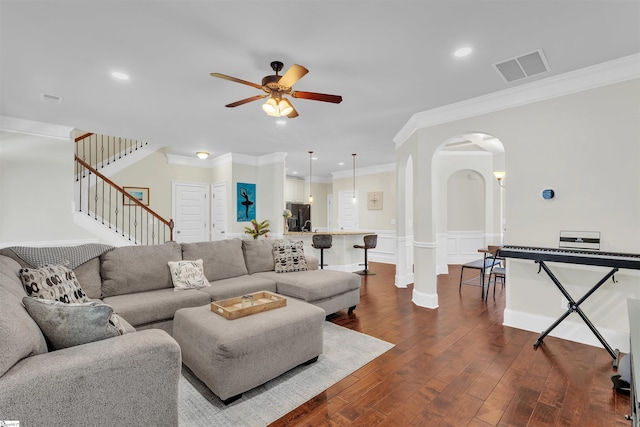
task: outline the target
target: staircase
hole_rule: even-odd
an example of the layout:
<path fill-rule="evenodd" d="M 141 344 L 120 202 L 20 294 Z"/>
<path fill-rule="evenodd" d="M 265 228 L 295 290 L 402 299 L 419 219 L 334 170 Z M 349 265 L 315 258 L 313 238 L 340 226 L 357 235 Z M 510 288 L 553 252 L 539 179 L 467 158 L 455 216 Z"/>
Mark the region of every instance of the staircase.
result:
<path fill-rule="evenodd" d="M 173 240 L 174 220 L 166 220 L 147 206 L 138 194 L 128 192 L 108 178 L 104 172 L 108 170 L 114 171 L 112 166 L 116 163 L 128 163 L 122 160 L 134 157 L 135 153 L 150 149 L 147 143 L 129 139 L 87 133 L 76 138 L 75 161 L 75 198 L 76 222 L 85 228 L 89 228 L 102 239 L 116 246 L 145 244 L 149 245 L 162 244 Z M 96 223 L 100 226 L 96 231 Z"/>

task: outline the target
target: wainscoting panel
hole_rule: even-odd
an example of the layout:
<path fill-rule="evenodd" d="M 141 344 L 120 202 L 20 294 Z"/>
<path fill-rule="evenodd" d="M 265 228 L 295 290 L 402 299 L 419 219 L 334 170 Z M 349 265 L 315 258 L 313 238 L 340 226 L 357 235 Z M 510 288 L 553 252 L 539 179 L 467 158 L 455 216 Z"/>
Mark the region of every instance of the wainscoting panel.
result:
<path fill-rule="evenodd" d="M 439 233 L 437 236 L 438 249 L 437 254 L 437 270 L 440 274 L 448 272 L 447 264 L 463 264 L 475 260 L 480 259 L 484 256 L 477 250 L 485 246 L 485 235 L 483 231 L 475 231 L 451 231 L 447 233 Z"/>
<path fill-rule="evenodd" d="M 396 235 L 395 230 L 379 230 L 374 233 L 378 235 L 376 248 L 368 250 L 368 256 L 370 261 L 392 264 L 396 264 Z"/>

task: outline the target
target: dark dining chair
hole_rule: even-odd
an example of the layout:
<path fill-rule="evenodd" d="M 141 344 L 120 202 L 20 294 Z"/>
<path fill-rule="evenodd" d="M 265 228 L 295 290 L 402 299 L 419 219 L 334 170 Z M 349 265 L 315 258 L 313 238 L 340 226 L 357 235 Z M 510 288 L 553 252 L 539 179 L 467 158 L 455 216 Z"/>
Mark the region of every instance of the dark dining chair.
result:
<path fill-rule="evenodd" d="M 488 301 L 488 296 L 491 285 L 491 279 L 493 276 L 494 284 L 494 289 L 493 294 L 495 300 L 495 289 L 497 285 L 497 280 L 500 279 L 503 289 L 505 286 L 506 274 L 506 270 L 503 264 L 505 259 L 498 256 L 498 251 L 502 246 L 495 246 L 489 245 L 488 250 L 489 254 L 491 254 L 493 261 L 489 274 L 486 297 Z"/>

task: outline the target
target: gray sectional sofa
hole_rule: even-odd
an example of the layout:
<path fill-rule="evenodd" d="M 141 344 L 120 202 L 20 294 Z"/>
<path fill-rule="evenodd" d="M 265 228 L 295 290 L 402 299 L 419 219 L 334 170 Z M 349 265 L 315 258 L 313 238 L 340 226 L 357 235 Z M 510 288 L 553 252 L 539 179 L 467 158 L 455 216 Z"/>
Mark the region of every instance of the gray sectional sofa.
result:
<path fill-rule="evenodd" d="M 313 304 L 324 309 L 327 315 L 346 309 L 351 313 L 360 300 L 360 275 L 319 269 L 317 259 L 310 256 L 305 257 L 310 270 L 276 274 L 272 240 L 229 239 L 222 241 L 113 248 L 73 269 L 79 283 L 89 298 L 109 304 L 122 319 L 128 334 L 60 350 L 49 351 L 43 334 L 22 305 L 22 298 L 26 295 L 18 274 L 22 267 L 33 267 L 8 248 L 0 249 L 0 339 L 3 349 L 0 358 L 0 419 L 22 420 L 25 426 L 54 425 L 102 425 L 106 419 L 113 425 L 177 425 L 177 401 L 181 362 L 180 348 L 172 336 L 174 314 L 179 309 L 207 305 L 212 301 L 264 290 L 274 292 Z M 203 259 L 204 275 L 211 285 L 203 288 L 176 291 L 173 286 L 168 261 Z"/>

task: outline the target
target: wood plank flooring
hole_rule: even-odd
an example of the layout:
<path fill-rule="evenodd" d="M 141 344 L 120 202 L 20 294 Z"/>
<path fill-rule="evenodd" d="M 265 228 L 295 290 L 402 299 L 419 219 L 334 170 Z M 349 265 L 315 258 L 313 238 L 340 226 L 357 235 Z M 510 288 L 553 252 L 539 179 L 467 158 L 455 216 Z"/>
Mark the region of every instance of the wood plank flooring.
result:
<path fill-rule="evenodd" d="M 535 351 L 532 346 L 539 334 L 502 326 L 505 291 L 498 286 L 495 299 L 490 295 L 487 303 L 480 300 L 480 287 L 464 284 L 459 294 L 460 266 L 451 266 L 449 275 L 440 275 L 438 279 L 439 308 L 435 310 L 418 307 L 411 302 L 412 288 L 400 289 L 394 286 L 395 265 L 372 263 L 369 268 L 378 275 L 362 277 L 361 302 L 352 316 L 342 312 L 330 320 L 334 323 L 394 343 L 394 348 L 275 422 L 271 426 L 519 426 L 630 426 L 624 417 L 629 411 L 629 396 L 613 391 L 610 376 L 614 374 L 611 358 L 604 349 L 550 337 Z"/>

